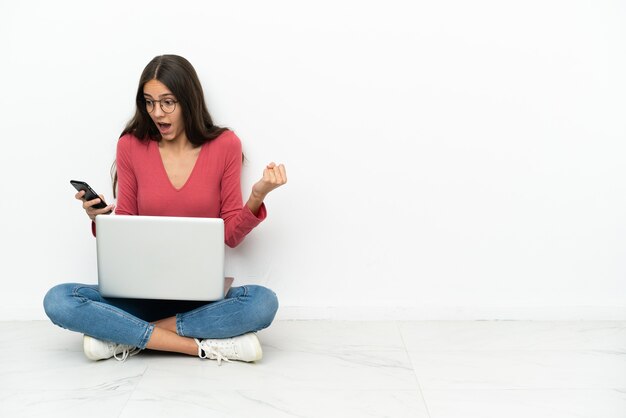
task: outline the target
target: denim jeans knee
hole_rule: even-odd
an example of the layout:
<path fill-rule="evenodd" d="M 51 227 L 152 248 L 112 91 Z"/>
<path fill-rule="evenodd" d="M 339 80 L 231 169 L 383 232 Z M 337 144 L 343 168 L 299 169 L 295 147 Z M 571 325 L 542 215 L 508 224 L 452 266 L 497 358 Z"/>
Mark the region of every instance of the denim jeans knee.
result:
<path fill-rule="evenodd" d="M 254 285 L 246 285 L 231 288 L 225 299 L 202 306 L 189 312 L 177 314 L 177 331 L 179 335 L 200 338 L 228 338 L 267 328 L 273 320 L 278 308 L 278 301 L 275 293 L 265 287 Z"/>
<path fill-rule="evenodd" d="M 72 307 L 72 302 L 71 295 L 74 288 L 79 284 L 75 283 L 63 283 L 53 287 L 44 295 L 43 304 L 44 310 L 46 314 L 54 324 L 65 328 L 65 323 L 73 316 Z"/>
<path fill-rule="evenodd" d="M 103 340 L 145 348 L 154 327 L 153 325 L 122 310 L 110 304 L 100 295 L 97 285 L 89 285 L 77 283 L 66 283 L 52 287 L 45 296 L 43 303 L 45 312 L 54 324 L 66 329 L 82 333 Z"/>
<path fill-rule="evenodd" d="M 249 285 L 247 286 L 250 297 L 256 302 L 251 307 L 249 313 L 254 325 L 255 330 L 260 330 L 269 327 L 273 321 L 277 312 L 279 305 L 276 293 L 265 287 L 257 285 Z"/>

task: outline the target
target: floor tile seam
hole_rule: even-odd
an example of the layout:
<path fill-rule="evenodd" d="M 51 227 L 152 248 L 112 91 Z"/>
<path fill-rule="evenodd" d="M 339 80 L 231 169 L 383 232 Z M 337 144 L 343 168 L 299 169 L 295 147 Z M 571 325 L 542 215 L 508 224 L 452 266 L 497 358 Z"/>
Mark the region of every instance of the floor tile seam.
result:
<path fill-rule="evenodd" d="M 411 356 L 405 342 L 404 336 L 401 329 L 400 323 L 397 321 L 395 321 L 396 328 L 398 331 L 406 354 L 409 362 L 419 391 L 418 395 L 422 401 L 423 404 L 426 411 L 427 417 L 430 418 L 431 416 L 427 401 L 424 396 L 423 389 L 418 377 L 417 372 Z"/>
<path fill-rule="evenodd" d="M 140 378 L 131 390 L 130 390 L 127 398 L 120 410 L 119 415 L 118 413 L 117 418 L 120 418 L 124 412 L 124 411 L 127 407 L 129 402 L 139 386 L 142 381 L 143 381 L 144 377 L 150 366 L 151 365 L 147 364 L 146 365 L 142 373 Z"/>

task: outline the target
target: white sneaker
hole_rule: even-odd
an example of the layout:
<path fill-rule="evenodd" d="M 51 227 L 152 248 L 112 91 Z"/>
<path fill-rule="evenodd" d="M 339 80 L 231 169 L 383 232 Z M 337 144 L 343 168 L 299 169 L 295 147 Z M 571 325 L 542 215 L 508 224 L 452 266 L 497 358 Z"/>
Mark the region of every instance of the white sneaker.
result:
<path fill-rule="evenodd" d="M 113 357 L 119 361 L 124 361 L 129 357 L 138 354 L 141 350 L 138 348 L 130 345 L 126 345 L 100 340 L 84 334 L 83 343 L 83 349 L 86 357 L 91 360 L 98 360 L 107 359 Z"/>
<path fill-rule="evenodd" d="M 220 367 L 222 359 L 228 362 L 234 360 L 249 362 L 253 362 L 262 358 L 262 349 L 259 340 L 255 333 L 248 333 L 243 335 L 231 338 L 221 339 L 213 339 L 195 340 L 198 345 L 198 357 L 203 358 L 216 359 Z"/>

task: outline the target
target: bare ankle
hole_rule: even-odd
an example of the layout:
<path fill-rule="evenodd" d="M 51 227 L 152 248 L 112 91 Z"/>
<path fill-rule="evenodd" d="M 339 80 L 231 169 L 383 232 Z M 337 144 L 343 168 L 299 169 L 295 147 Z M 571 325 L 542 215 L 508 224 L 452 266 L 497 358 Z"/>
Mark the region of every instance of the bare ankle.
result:
<path fill-rule="evenodd" d="M 162 319 L 152 322 L 152 324 L 156 327 L 170 331 L 175 333 L 177 332 L 176 321 L 176 316 L 166 318 Z"/>
<path fill-rule="evenodd" d="M 176 352 L 190 355 L 197 356 L 197 345 L 193 338 L 182 337 L 171 331 L 163 328 L 155 327 L 147 344 L 146 348 L 154 350 Z"/>

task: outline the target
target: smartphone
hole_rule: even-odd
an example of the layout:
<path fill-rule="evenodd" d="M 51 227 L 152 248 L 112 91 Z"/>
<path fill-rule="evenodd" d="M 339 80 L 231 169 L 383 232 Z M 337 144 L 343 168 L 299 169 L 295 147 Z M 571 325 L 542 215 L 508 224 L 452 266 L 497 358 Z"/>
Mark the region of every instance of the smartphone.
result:
<path fill-rule="evenodd" d="M 74 180 L 69 180 L 73 187 L 78 191 L 85 191 L 85 195 L 83 196 L 83 200 L 88 201 L 100 198 L 98 195 L 86 182 Z M 102 199 L 101 202 L 91 207 L 98 209 L 102 209 L 108 205 Z"/>

